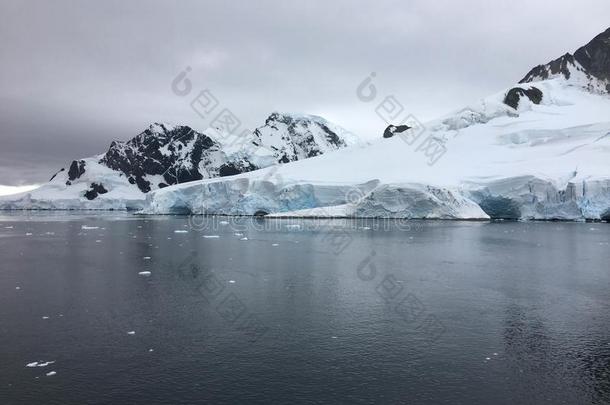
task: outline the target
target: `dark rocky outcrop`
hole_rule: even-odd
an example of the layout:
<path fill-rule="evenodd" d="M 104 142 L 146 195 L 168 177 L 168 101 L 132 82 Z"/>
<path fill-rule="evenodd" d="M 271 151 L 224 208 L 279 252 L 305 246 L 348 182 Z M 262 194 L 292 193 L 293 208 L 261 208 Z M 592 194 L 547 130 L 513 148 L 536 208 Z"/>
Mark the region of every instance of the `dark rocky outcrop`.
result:
<path fill-rule="evenodd" d="M 64 169 L 66 168 L 62 168 L 57 172 L 50 178 L 49 182 L 53 180 L 58 174 L 66 170 Z"/>
<path fill-rule="evenodd" d="M 569 80 L 574 69 L 582 71 L 588 78 L 595 78 L 607 83 L 606 90 L 610 92 L 610 28 L 597 36 L 587 44 L 575 51 L 573 55 L 568 53 L 544 65 L 539 65 L 533 68 L 519 83 L 527 83 L 540 80 L 544 80 L 554 76 L 560 75 Z"/>
<path fill-rule="evenodd" d="M 78 161 L 74 160 L 71 164 L 68 173 L 68 177 L 69 181 L 73 181 L 78 178 L 82 176 L 85 172 L 85 168 L 86 164 L 85 161 L 81 160 Z"/>
<path fill-rule="evenodd" d="M 252 143 L 255 147 L 263 147 L 275 155 L 277 163 L 286 163 L 323 154 L 328 149 L 335 150 L 348 146 L 347 142 L 341 135 L 331 128 L 330 124 L 322 118 L 313 116 L 301 116 L 274 112 L 266 119 L 265 124 L 254 131 Z M 314 132 L 323 135 L 316 139 Z M 270 138 L 274 140 L 269 142 Z"/>
<path fill-rule="evenodd" d="M 112 169 L 123 172 L 128 178 L 130 183 L 136 184 L 141 191 L 145 193 L 151 190 L 150 182 L 144 178 L 150 175 L 162 175 L 165 184 L 170 185 L 202 179 L 207 174 L 199 171 L 200 164 L 210 163 L 210 154 L 220 153 L 220 145 L 207 135 L 195 131 L 187 126 L 167 127 L 162 124 L 153 124 L 151 127 L 127 142 L 112 142 L 109 149 L 100 162 Z"/>
<path fill-rule="evenodd" d="M 92 200 L 96 198 L 100 194 L 104 194 L 108 192 L 102 184 L 94 183 L 90 184 L 90 189 L 86 191 L 84 195 L 88 200 Z"/>
<path fill-rule="evenodd" d="M 610 79 L 610 28 L 597 36 L 585 46 L 578 49 L 574 54 L 574 58 L 585 70 L 589 74 L 600 79 Z"/>
<path fill-rule="evenodd" d="M 406 125 L 400 125 L 396 126 L 394 125 L 390 125 L 384 130 L 383 137 L 384 138 L 389 138 L 393 137 L 396 133 L 401 133 L 411 128 L 410 126 Z"/>
<path fill-rule="evenodd" d="M 96 158 L 97 163 L 115 171 L 142 192 L 147 193 L 154 189 L 187 182 L 211 178 L 235 175 L 259 169 L 274 164 L 273 160 L 283 163 L 320 155 L 326 152 L 348 146 L 344 130 L 337 132 L 338 128 L 320 117 L 273 113 L 265 120 L 265 124 L 252 133 L 246 130 L 239 135 L 223 132 L 220 127 L 205 133 L 198 132 L 187 126 L 177 126 L 155 123 L 135 137 L 125 142 L 113 141 L 108 150 L 101 158 Z M 83 183 L 107 181 L 97 177 L 91 159 L 72 161 L 67 174 L 60 177 L 70 186 L 76 181 Z M 87 191 L 87 198 L 95 199 L 102 192 L 92 189 Z"/>
<path fill-rule="evenodd" d="M 537 88 L 532 86 L 532 87 L 525 89 L 517 87 L 510 89 L 507 93 L 504 99 L 504 104 L 508 105 L 516 110 L 522 97 L 526 97 L 535 104 L 540 104 L 543 98 L 543 92 Z"/>

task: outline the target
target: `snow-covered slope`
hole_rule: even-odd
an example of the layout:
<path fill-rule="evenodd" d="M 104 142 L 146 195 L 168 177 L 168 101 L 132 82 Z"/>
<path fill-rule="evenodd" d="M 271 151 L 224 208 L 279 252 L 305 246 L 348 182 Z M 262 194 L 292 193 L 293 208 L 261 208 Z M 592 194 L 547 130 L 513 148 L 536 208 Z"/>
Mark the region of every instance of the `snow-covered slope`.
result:
<path fill-rule="evenodd" d="M 256 146 L 261 146 L 271 151 L 277 163 L 286 163 L 316 156 L 345 147 L 357 145 L 361 142 L 352 134 L 320 117 L 304 115 L 300 116 L 274 113 L 269 116 L 264 125 L 254 131 L 254 139 L 252 143 Z"/>
<path fill-rule="evenodd" d="M 610 93 L 610 28 L 598 35 L 590 42 L 577 50 L 572 54 L 568 53 L 544 65 L 539 65 L 532 69 L 519 83 L 527 83 L 556 78 L 560 79 L 571 85 L 578 86 L 593 92 L 604 93 Z"/>
<path fill-rule="evenodd" d="M 198 180 L 227 176 L 248 172 L 275 164 L 288 162 L 315 156 L 349 146 L 363 144 L 351 134 L 319 117 L 313 116 L 272 113 L 261 127 L 252 133 L 235 136 L 224 133 L 219 128 L 210 128 L 203 133 L 198 132 L 189 127 L 156 123 L 127 142 L 113 141 L 105 154 L 73 161 L 67 170 L 61 169 L 48 183 L 33 191 L 0 199 L 0 208 L 9 209 L 142 209 L 145 199 L 145 193 L 172 185 Z"/>
<path fill-rule="evenodd" d="M 51 201 L 48 197 L 53 188 L 46 188 L 43 196 L 33 193 L 13 205 L 21 208 L 37 198 L 36 206 L 43 206 L 47 200 L 56 206 L 64 206 L 65 176 L 77 175 L 87 180 L 78 186 L 79 199 L 87 190 L 100 195 L 93 203 L 120 206 L 142 206 L 145 213 L 180 213 L 289 216 L 345 216 L 399 218 L 470 218 L 551 219 L 575 220 L 592 219 L 610 220 L 610 97 L 607 92 L 610 75 L 610 33 L 609 29 L 580 49 L 546 65 L 535 67 L 519 84 L 427 124 L 423 128 L 389 127 L 379 139 L 365 147 L 349 146 L 358 142 L 318 117 L 303 117 L 272 114 L 264 125 L 252 134 L 252 141 L 242 145 L 229 144 L 221 137 L 210 135 L 215 143 L 202 148 L 207 172 L 199 171 L 201 179 L 162 188 L 157 185 L 168 176 L 147 170 L 145 180 L 151 184 L 151 193 L 138 195 L 137 204 L 128 202 L 128 189 L 131 164 L 117 177 L 116 172 L 101 164 L 102 156 L 84 161 L 94 169 L 82 173 L 79 161 L 66 173 L 60 172 L 58 190 Z M 194 165 L 186 166 L 194 148 L 185 146 L 187 153 L 176 167 L 191 175 Z M 91 183 L 106 176 L 113 176 L 106 194 Z M 237 167 L 231 176 L 221 177 L 220 168 L 229 163 Z"/>
<path fill-rule="evenodd" d="M 610 98 L 569 85 L 560 78 L 516 86 L 524 91 L 535 87 L 543 94 L 537 104 L 526 95 L 519 98 L 515 109 L 504 103 L 513 87 L 427 125 L 424 133 L 412 129 L 387 139 L 382 138 L 365 148 L 347 148 L 334 153 L 223 179 L 206 180 L 171 187 L 149 194 L 145 212 L 155 213 L 260 214 L 307 216 L 344 216 L 430 218 L 488 218 L 559 219 L 572 220 L 609 218 L 610 211 Z M 444 152 L 439 158 L 428 145 L 442 145 Z"/>

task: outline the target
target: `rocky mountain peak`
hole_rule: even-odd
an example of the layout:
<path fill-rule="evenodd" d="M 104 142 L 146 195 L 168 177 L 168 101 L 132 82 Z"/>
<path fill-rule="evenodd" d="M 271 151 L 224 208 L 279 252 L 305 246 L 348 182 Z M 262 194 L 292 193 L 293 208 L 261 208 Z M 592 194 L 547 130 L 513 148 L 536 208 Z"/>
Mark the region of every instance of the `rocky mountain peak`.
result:
<path fill-rule="evenodd" d="M 265 120 L 265 124 L 257 129 L 237 149 L 227 143 L 225 137 L 217 137 L 218 133 L 210 131 L 199 132 L 188 126 L 154 122 L 136 136 L 126 141 L 113 141 L 104 155 L 72 161 L 68 169 L 56 173 L 51 180 L 56 183 L 62 182 L 67 186 L 85 183 L 89 189 L 83 196 L 89 200 L 97 199 L 100 194 L 111 193 L 119 185 L 136 188 L 143 193 L 171 185 L 204 179 L 235 175 L 266 167 L 275 163 L 282 163 L 315 156 L 353 144 L 348 132 L 320 117 L 274 112 Z"/>
<path fill-rule="evenodd" d="M 572 54 L 568 53 L 546 64 L 534 67 L 519 83 L 527 83 L 560 77 L 577 85 L 579 85 L 591 91 L 600 92 L 610 92 L 610 28 L 595 37 L 587 44 L 579 48 Z"/>
<path fill-rule="evenodd" d="M 220 147 L 213 139 L 206 135 L 198 132 L 187 126 L 174 126 L 158 123 L 154 123 L 141 133 L 126 142 L 113 141 L 109 149 L 100 160 L 101 163 L 114 170 L 122 172 L 132 184 L 136 184 L 143 193 L 151 190 L 151 183 L 144 177 L 159 175 L 164 179 L 155 186 L 161 187 L 182 182 L 202 179 L 204 175 L 198 169 L 199 164 L 204 156 L 219 151 Z"/>
<path fill-rule="evenodd" d="M 320 155 L 327 152 L 336 150 L 356 143 L 353 135 L 341 128 L 330 123 L 321 117 L 310 115 L 289 114 L 277 112 L 273 112 L 265 121 L 265 125 L 255 129 L 253 142 L 254 146 L 263 146 L 274 155 L 278 163 L 284 163 Z"/>

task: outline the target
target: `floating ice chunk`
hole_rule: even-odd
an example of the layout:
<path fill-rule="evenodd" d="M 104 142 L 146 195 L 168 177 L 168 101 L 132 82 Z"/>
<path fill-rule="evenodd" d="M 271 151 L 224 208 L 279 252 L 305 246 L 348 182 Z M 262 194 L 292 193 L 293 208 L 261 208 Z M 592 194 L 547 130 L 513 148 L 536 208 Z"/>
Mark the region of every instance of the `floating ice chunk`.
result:
<path fill-rule="evenodd" d="M 26 367 L 32 368 L 35 367 L 46 367 L 51 364 L 53 364 L 56 362 L 54 361 L 49 361 L 45 362 L 41 361 L 39 362 L 34 362 L 26 364 Z"/>
<path fill-rule="evenodd" d="M 280 245 L 278 243 L 274 243 L 273 242 L 272 246 L 276 247 Z"/>
<path fill-rule="evenodd" d="M 144 255 L 143 260 L 149 260 L 152 258 L 149 256 L 145 256 Z"/>
<path fill-rule="evenodd" d="M 233 284 L 237 281 L 234 280 L 229 280 L 229 283 Z"/>
<path fill-rule="evenodd" d="M 186 230 L 174 230 L 174 233 L 188 233 L 188 231 Z"/>
<path fill-rule="evenodd" d="M 28 236 L 32 236 L 32 233 L 30 232 L 28 232 L 24 235 Z"/>
<path fill-rule="evenodd" d="M 99 240 L 94 241 L 97 243 L 101 243 L 103 241 Z"/>
<path fill-rule="evenodd" d="M 17 290 L 20 290 L 22 288 L 18 286 L 14 288 Z"/>
<path fill-rule="evenodd" d="M 49 319 L 49 316 L 43 316 L 42 319 L 45 320 Z"/>
<path fill-rule="evenodd" d="M 234 233 L 235 236 L 243 236 L 243 233 L 235 232 L 237 233 Z"/>
<path fill-rule="evenodd" d="M 494 352 L 493 354 L 494 356 L 498 356 L 498 353 Z"/>
<path fill-rule="evenodd" d="M 152 349 L 147 350 L 150 352 L 154 352 L 154 349 L 150 348 Z"/>
<path fill-rule="evenodd" d="M 149 271 L 142 271 L 138 273 L 138 274 L 142 276 L 146 276 L 146 277 L 151 275 L 151 272 Z"/>
<path fill-rule="evenodd" d="M 229 223 L 230 222 L 226 221 L 222 220 L 224 221 L 219 221 L 219 224 L 222 225 L 228 225 Z"/>
<path fill-rule="evenodd" d="M 91 226 L 83 225 L 82 224 L 81 229 L 85 230 L 89 230 L 98 229 L 100 228 L 96 226 Z"/>
<path fill-rule="evenodd" d="M 48 373 L 47 372 L 46 376 L 53 376 L 57 374 L 55 371 L 52 371 Z"/>
<path fill-rule="evenodd" d="M 492 359 L 490 357 L 486 357 L 486 361 L 488 361 Z"/>
<path fill-rule="evenodd" d="M 243 237 L 239 240 L 246 241 L 249 239 L 247 237 Z"/>
<path fill-rule="evenodd" d="M 135 331 L 128 331 L 127 334 L 130 335 L 135 335 Z"/>
<path fill-rule="evenodd" d="M 331 336 L 332 339 L 337 339 L 337 336 Z"/>
<path fill-rule="evenodd" d="M 13 229 L 13 226 L 6 226 L 3 228 L 8 229 Z"/>
<path fill-rule="evenodd" d="M 210 239 L 214 239 L 219 238 L 219 235 L 203 235 L 203 238 Z"/>

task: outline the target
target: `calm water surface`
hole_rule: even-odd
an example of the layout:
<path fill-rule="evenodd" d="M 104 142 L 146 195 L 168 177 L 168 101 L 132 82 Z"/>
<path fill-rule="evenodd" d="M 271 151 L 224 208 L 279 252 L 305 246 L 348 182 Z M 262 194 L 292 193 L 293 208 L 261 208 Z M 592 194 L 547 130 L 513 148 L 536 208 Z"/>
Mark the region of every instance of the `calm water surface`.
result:
<path fill-rule="evenodd" d="M 443 404 L 610 404 L 610 224 L 601 223 L 512 223 L 415 221 L 410 223 L 231 219 L 113 215 L 29 215 L 4 213 L 0 219 L 0 404 L 230 404 L 428 403 Z M 53 361 L 44 367 L 25 365 Z"/>

